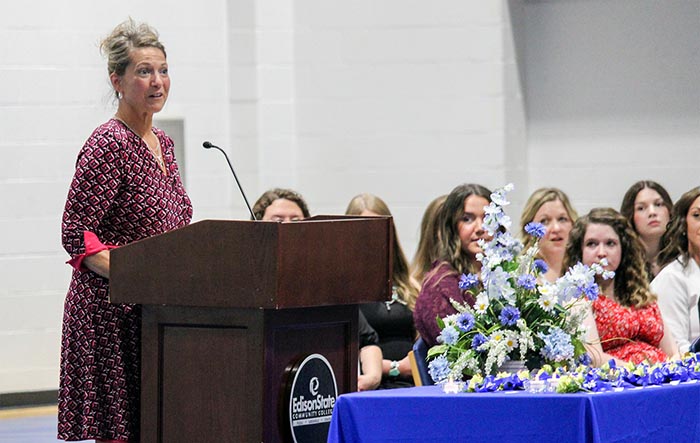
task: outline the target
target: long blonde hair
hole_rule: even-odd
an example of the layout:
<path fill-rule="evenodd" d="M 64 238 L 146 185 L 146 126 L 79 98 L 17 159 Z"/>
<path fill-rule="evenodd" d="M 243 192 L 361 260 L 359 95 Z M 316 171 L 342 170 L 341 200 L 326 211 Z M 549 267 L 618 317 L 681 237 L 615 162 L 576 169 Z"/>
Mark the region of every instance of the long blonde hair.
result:
<path fill-rule="evenodd" d="M 425 275 L 430 269 L 434 261 L 438 259 L 439 254 L 437 250 L 438 240 L 437 242 L 438 232 L 436 222 L 437 213 L 445 202 L 447 195 L 443 195 L 432 200 L 425 210 L 421 221 L 420 236 L 416 252 L 411 265 L 411 276 L 418 282 L 422 282 Z"/>
<path fill-rule="evenodd" d="M 411 312 L 414 308 L 418 293 L 418 283 L 409 275 L 409 269 L 405 255 L 401 247 L 392 217 L 391 221 L 394 232 L 393 263 L 393 284 L 400 299 L 405 302 Z M 364 193 L 356 196 L 351 200 L 346 210 L 346 215 L 361 215 L 363 211 L 367 210 L 379 215 L 386 216 L 392 216 L 387 204 L 380 198 L 372 194 Z"/>
<path fill-rule="evenodd" d="M 521 215 L 520 226 L 520 236 L 523 242 L 525 251 L 534 244 L 536 238 L 526 233 L 524 226 L 533 221 L 538 210 L 546 203 L 557 200 L 561 202 L 573 224 L 578 219 L 578 214 L 572 206 L 568 197 L 563 191 L 557 188 L 540 188 L 533 192 L 526 202 Z"/>

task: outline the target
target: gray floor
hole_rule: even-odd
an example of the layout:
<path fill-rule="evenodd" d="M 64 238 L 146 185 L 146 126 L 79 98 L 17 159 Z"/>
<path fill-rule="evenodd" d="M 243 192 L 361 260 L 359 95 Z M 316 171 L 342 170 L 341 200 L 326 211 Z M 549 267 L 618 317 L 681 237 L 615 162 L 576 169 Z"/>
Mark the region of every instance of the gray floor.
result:
<path fill-rule="evenodd" d="M 15 418 L 0 418 L 0 443 L 50 443 L 58 442 L 56 435 L 57 433 L 57 418 L 55 414 L 47 415 Z"/>

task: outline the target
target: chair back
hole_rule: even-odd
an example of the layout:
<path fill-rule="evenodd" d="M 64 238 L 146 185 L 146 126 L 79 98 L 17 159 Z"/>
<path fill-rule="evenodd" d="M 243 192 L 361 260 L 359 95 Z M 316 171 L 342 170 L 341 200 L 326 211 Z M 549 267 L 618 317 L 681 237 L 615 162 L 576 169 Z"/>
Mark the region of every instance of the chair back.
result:
<path fill-rule="evenodd" d="M 434 382 L 428 371 L 427 356 L 428 348 L 422 337 L 419 337 L 414 344 L 410 356 L 414 381 L 416 386 L 422 386 L 433 385 Z"/>
<path fill-rule="evenodd" d="M 689 352 L 696 353 L 700 352 L 700 337 L 697 337 L 696 339 L 692 341 L 689 348 Z M 698 300 L 698 315 L 700 321 L 700 297 Z"/>

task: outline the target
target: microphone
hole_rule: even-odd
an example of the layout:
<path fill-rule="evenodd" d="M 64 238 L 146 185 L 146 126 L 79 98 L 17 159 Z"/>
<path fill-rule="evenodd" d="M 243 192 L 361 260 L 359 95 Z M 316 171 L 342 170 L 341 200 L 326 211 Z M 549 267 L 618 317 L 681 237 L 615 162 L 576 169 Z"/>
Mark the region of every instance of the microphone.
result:
<path fill-rule="evenodd" d="M 202 146 L 206 149 L 210 149 L 213 148 L 219 150 L 225 157 L 227 162 L 236 182 L 245 202 L 248 209 L 250 213 L 252 220 L 257 220 L 249 204 L 245 194 L 227 154 L 224 150 L 208 141 L 204 141 Z"/>

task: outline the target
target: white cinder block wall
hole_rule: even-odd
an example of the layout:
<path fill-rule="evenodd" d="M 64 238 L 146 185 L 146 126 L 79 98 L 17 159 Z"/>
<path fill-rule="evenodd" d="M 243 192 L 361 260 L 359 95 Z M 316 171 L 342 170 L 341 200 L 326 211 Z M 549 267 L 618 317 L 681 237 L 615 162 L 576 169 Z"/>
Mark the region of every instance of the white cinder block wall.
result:
<path fill-rule="evenodd" d="M 412 256 L 423 209 L 432 198 L 467 180 L 494 187 L 509 181 L 517 183 L 512 214 L 516 220 L 525 197 L 536 187 L 555 184 L 569 192 L 582 211 L 599 204 L 617 206 L 625 188 L 634 180 L 652 176 L 668 186 L 674 197 L 696 184 L 700 139 L 698 1 L 601 1 L 408 0 L 209 0 L 179 4 L 157 0 L 145 3 L 129 0 L 120 3 L 121 17 L 111 6 L 97 2 L 39 0 L 5 7 L 0 17 L 0 222 L 0 393 L 56 389 L 62 304 L 70 275 L 60 243 L 60 218 L 76 152 L 93 128 L 113 114 L 104 60 L 98 55 L 97 42 L 119 21 L 130 15 L 158 27 L 167 48 L 173 83 L 169 103 L 159 118 L 184 120 L 184 167 L 187 187 L 195 207 L 195 218 L 246 218 L 246 212 L 223 158 L 200 147 L 204 139 L 226 148 L 252 203 L 267 187 L 294 187 L 306 197 L 314 213 L 341 213 L 352 196 L 363 191 L 383 196 L 393 210 L 404 248 Z"/>

